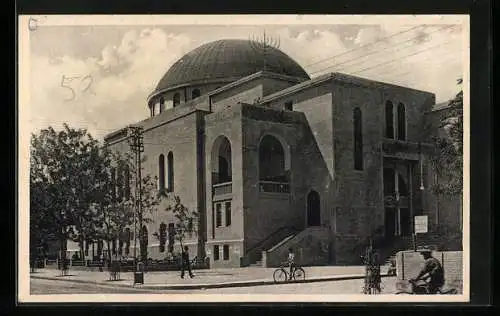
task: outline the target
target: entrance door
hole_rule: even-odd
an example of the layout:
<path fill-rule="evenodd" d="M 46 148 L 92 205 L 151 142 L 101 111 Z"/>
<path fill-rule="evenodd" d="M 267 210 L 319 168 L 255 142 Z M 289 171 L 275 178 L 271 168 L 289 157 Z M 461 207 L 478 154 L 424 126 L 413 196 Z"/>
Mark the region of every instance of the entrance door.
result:
<path fill-rule="evenodd" d="M 307 225 L 310 226 L 320 226 L 321 224 L 320 209 L 320 198 L 319 194 L 315 191 L 312 191 L 308 194 L 307 199 Z"/>
<path fill-rule="evenodd" d="M 385 236 L 390 238 L 395 236 L 396 231 L 395 227 L 396 221 L 396 209 L 394 208 L 385 208 Z"/>

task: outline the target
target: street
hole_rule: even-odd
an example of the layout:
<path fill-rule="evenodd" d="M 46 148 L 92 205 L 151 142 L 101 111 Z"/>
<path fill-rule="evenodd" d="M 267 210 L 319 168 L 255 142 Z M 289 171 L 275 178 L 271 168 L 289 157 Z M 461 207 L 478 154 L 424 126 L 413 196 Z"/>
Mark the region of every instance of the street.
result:
<path fill-rule="evenodd" d="M 143 293 L 151 293 L 156 291 L 150 291 L 139 289 L 108 286 L 86 283 L 81 283 L 62 281 L 39 279 L 31 278 L 30 285 L 30 291 L 31 295 L 44 294 L 81 294 L 104 293 L 110 294 Z"/>
<path fill-rule="evenodd" d="M 31 279 L 31 294 L 70 294 L 109 293 L 119 294 L 120 293 L 132 293 L 143 294 L 147 293 L 166 294 L 171 293 L 202 294 L 316 294 L 361 294 L 364 282 L 363 280 L 351 280 L 294 284 L 267 285 L 263 286 L 225 288 L 214 289 L 186 290 L 149 290 L 118 287 L 62 281 L 58 281 L 37 279 Z M 395 292 L 395 278 L 384 278 L 382 281 L 382 293 L 390 294 Z"/>

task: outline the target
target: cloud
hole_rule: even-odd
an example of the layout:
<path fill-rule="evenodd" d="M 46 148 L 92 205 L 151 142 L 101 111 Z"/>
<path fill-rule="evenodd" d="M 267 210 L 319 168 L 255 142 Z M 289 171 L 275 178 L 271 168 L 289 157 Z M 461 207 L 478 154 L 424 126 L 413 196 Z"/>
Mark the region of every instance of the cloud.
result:
<path fill-rule="evenodd" d="M 127 124 L 143 119 L 148 115 L 146 100 L 147 96 L 154 88 L 157 82 L 173 62 L 180 57 L 192 40 L 186 36 L 169 34 L 157 29 L 146 29 L 140 32 L 134 31 L 127 32 L 118 46 L 107 45 L 102 50 L 100 56 L 85 59 L 63 56 L 56 59 L 52 56 L 32 55 L 31 62 L 31 83 L 30 118 L 33 131 L 52 125 L 59 128 L 66 121 L 76 127 L 88 127 L 89 131 L 100 137 Z"/>
<path fill-rule="evenodd" d="M 148 116 L 146 98 L 169 67 L 183 55 L 201 44 L 222 38 L 235 38 L 248 39 L 249 35 L 256 32 L 255 28 L 206 27 L 180 33 L 158 28 L 135 29 L 121 34 L 121 39 L 106 45 L 104 40 L 99 39 L 101 47 L 94 56 L 60 55 L 54 48 L 44 54 L 38 50 L 31 57 L 31 83 L 30 118 L 33 131 L 51 125 L 58 127 L 67 122 L 76 127 L 86 127 L 94 134 L 100 137 L 120 127 L 143 119 Z M 312 27 L 301 29 L 280 26 L 272 29 L 271 33 L 280 38 L 280 49 L 286 53 L 304 67 L 312 77 L 328 72 L 340 71 L 346 73 L 435 92 L 439 101 L 453 97 L 457 90 L 456 79 L 462 74 L 461 49 L 461 33 L 458 29 L 439 31 L 443 26 L 430 26 L 418 28 L 387 39 L 382 38 L 407 30 L 412 26 L 384 25 L 359 28 L 352 41 L 357 49 L 352 51 L 352 43 L 346 44 L 339 33 L 328 28 Z M 417 54 L 418 50 L 428 48 L 428 52 Z M 405 39 L 411 42 L 401 44 Z M 441 45 L 435 48 L 429 48 L 434 45 Z M 378 41 L 375 45 L 366 45 Z"/>
<path fill-rule="evenodd" d="M 438 102 L 444 101 L 454 96 L 458 88 L 455 82 L 462 74 L 462 45 L 460 28 L 443 25 L 435 26 L 430 25 L 417 27 L 413 26 L 389 25 L 361 28 L 355 37 L 353 42 L 358 46 L 346 52 L 339 48 L 337 54 L 333 54 L 331 58 L 319 64 L 314 65 L 307 69 L 313 77 L 330 72 L 341 72 L 376 80 L 428 91 L 435 93 Z"/>

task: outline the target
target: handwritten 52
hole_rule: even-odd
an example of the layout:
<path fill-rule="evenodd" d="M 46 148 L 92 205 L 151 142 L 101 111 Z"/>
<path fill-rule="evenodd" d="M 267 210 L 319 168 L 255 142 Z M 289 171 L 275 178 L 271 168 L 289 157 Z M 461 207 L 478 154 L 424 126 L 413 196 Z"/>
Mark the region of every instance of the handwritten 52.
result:
<path fill-rule="evenodd" d="M 83 76 L 67 77 L 62 74 L 61 87 L 67 89 L 71 95 L 71 97 L 64 100 L 67 101 L 71 101 L 75 99 L 78 93 L 83 93 L 89 90 L 93 82 L 93 77 L 90 75 Z"/>

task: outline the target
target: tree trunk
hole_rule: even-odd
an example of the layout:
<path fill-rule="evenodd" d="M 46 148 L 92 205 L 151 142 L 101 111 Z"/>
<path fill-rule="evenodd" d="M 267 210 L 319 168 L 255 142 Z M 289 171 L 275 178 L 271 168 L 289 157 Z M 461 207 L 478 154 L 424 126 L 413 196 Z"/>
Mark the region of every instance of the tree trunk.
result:
<path fill-rule="evenodd" d="M 81 235 L 79 239 L 80 256 L 81 260 L 85 262 L 85 244 L 84 245 L 85 239 L 83 235 Z"/>
<path fill-rule="evenodd" d="M 110 240 L 107 240 L 108 256 L 108 264 L 110 264 L 111 258 L 111 249 L 110 244 L 111 244 Z"/>

